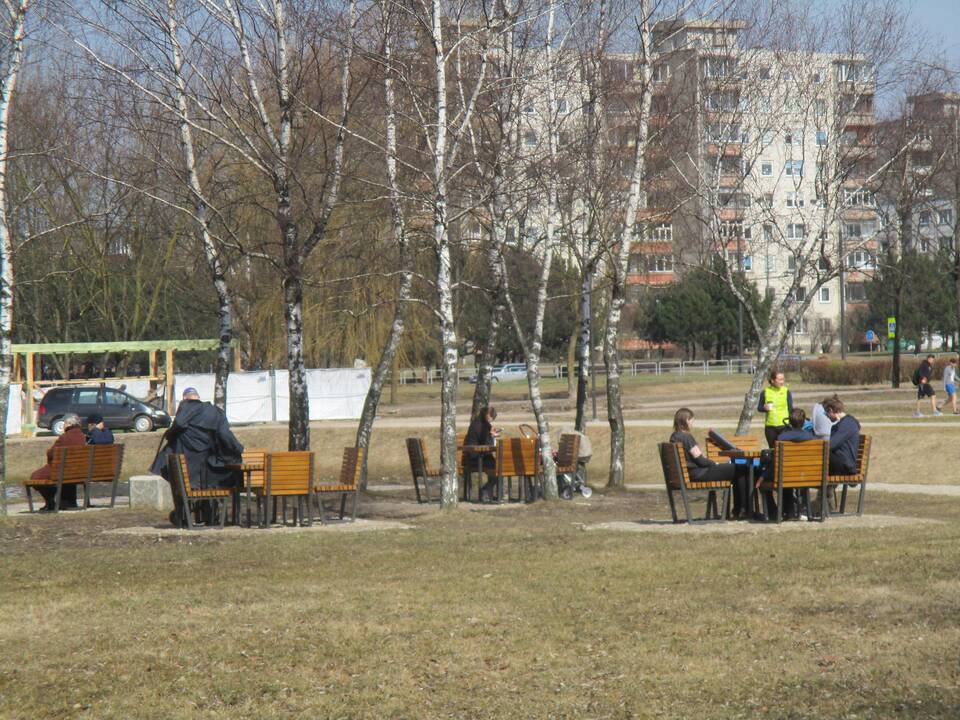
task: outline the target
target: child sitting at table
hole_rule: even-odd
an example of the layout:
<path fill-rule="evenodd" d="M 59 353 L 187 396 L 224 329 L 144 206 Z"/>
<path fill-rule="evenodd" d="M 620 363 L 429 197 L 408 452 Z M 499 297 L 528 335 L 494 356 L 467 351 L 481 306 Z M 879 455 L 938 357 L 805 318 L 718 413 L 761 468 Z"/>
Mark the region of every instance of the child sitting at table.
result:
<path fill-rule="evenodd" d="M 800 442 L 817 439 L 813 432 L 804 428 L 806 417 L 804 410 L 800 408 L 795 408 L 789 413 L 788 428 L 778 435 L 777 441 L 790 442 Z M 799 508 L 795 490 L 785 490 L 783 496 L 783 517 L 788 518 L 793 518 L 797 515 Z M 767 504 L 769 518 L 775 518 L 777 514 L 777 505 L 772 491 L 768 490 L 764 492 L 764 497 Z M 774 468 L 772 462 L 765 467 L 757 486 L 759 486 L 762 481 L 773 481 Z"/>
<path fill-rule="evenodd" d="M 485 496 L 492 498 L 496 484 L 496 458 L 494 453 L 472 451 L 465 448 L 472 446 L 494 446 L 496 438 L 500 436 L 501 430 L 491 425 L 497 416 L 497 410 L 492 406 L 481 408 L 471 422 L 464 441 L 464 470 L 468 473 L 482 467 L 483 473 L 487 475 L 487 481 L 481 488 L 481 500 Z"/>

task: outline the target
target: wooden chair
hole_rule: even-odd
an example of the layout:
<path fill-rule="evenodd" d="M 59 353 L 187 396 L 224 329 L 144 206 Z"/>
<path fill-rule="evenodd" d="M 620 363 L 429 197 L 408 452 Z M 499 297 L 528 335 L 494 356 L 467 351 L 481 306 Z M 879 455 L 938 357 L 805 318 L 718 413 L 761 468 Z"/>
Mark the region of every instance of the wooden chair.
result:
<path fill-rule="evenodd" d="M 255 493 L 255 489 L 264 487 L 266 476 L 266 463 L 270 450 L 263 448 L 246 448 L 242 454 L 242 463 L 246 465 L 260 465 L 261 469 L 247 471 L 243 479 L 244 485 L 237 490 L 246 490 L 247 483 L 249 483 L 251 493 Z M 234 521 L 239 523 L 240 500 L 242 493 L 238 491 L 234 496 Z M 261 507 L 259 494 L 257 498 L 258 525 L 262 524 L 260 515 Z M 247 523 L 250 524 L 250 510 L 248 502 L 247 515 Z"/>
<path fill-rule="evenodd" d="M 871 444 L 871 437 L 860 434 L 859 439 L 859 444 L 857 460 L 857 473 L 853 475 L 828 475 L 827 482 L 831 486 L 843 485 L 842 494 L 838 514 L 846 514 L 845 511 L 848 489 L 857 484 L 860 485 L 857 512 L 857 516 L 862 516 L 864 508 L 865 492 Z"/>
<path fill-rule="evenodd" d="M 735 435 L 730 439 L 739 449 L 752 451 L 761 449 L 762 445 L 761 437 L 749 435 Z M 708 435 L 705 441 L 705 448 L 707 458 L 715 462 L 723 462 L 730 461 L 730 458 L 720 455 L 721 449 Z"/>
<path fill-rule="evenodd" d="M 682 522 L 678 517 L 673 493 L 679 491 L 684 507 L 687 522 L 691 524 L 718 520 L 724 522 L 728 513 L 731 487 L 729 481 L 695 481 L 690 478 L 682 443 L 667 443 L 658 444 L 661 462 L 668 499 L 674 523 Z M 707 515 L 699 520 L 694 520 L 690 511 L 689 496 L 690 491 L 706 491 L 713 494 L 718 490 L 722 492 L 723 513 L 718 512 L 714 504 L 713 509 L 714 517 L 710 517 L 711 504 L 708 495 Z"/>
<path fill-rule="evenodd" d="M 417 499 L 417 503 L 431 502 L 429 491 L 429 482 L 434 481 L 439 483 L 441 479 L 441 472 L 429 466 L 426 457 L 423 438 L 406 438 L 406 445 Z M 420 482 L 423 482 L 423 496 L 421 495 Z M 458 474 L 462 468 L 458 467 Z M 462 464 L 462 458 L 458 462 Z"/>
<path fill-rule="evenodd" d="M 352 510 L 350 521 L 355 521 L 357 512 L 359 491 L 363 462 L 364 449 L 357 447 L 349 447 L 344 449 L 339 480 L 337 484 L 318 484 L 313 489 L 313 495 L 316 501 L 321 520 L 324 525 L 328 522 L 323 504 L 325 497 L 340 495 L 339 521 L 344 521 L 346 501 L 348 496 L 353 496 Z"/>
<path fill-rule="evenodd" d="M 826 499 L 827 475 L 829 460 L 829 442 L 824 440 L 810 440 L 802 442 L 785 442 L 779 441 L 775 443 L 774 472 L 773 481 L 762 481 L 759 489 L 776 491 L 777 497 L 777 523 L 782 522 L 783 512 L 783 492 L 790 489 L 801 490 L 819 489 L 821 499 Z M 823 521 L 829 513 L 828 503 L 822 501 L 819 520 Z M 807 518 L 812 520 L 812 513 L 808 497 L 807 504 Z"/>
<path fill-rule="evenodd" d="M 274 504 L 279 497 L 283 505 L 281 523 L 286 524 L 286 500 L 291 497 L 296 498 L 297 504 L 294 514 L 294 524 L 310 526 L 311 522 L 309 504 L 314 486 L 313 464 L 314 454 L 309 451 L 272 452 L 266 455 L 266 459 L 264 484 L 252 487 L 258 498 L 258 519 L 260 518 L 259 505 L 260 499 L 264 500 L 265 511 L 264 516 L 265 520 L 260 526 L 269 525 L 270 519 L 274 517 Z"/>
<path fill-rule="evenodd" d="M 496 474 L 498 481 L 498 499 L 502 501 L 504 497 L 504 481 L 507 481 L 506 499 L 511 500 L 512 478 L 518 478 L 518 500 L 531 501 L 537 497 L 537 487 L 541 474 L 537 450 L 538 443 L 535 439 L 519 438 L 508 438 L 499 440 L 497 447 Z"/>
<path fill-rule="evenodd" d="M 171 453 L 168 457 L 168 471 L 175 482 L 175 486 L 183 502 L 188 530 L 194 530 L 193 513 L 195 505 L 202 501 L 211 500 L 218 504 L 220 516 L 220 529 L 224 528 L 226 516 L 226 502 L 235 490 L 227 488 L 196 489 L 192 487 L 186 458 L 184 454 Z"/>

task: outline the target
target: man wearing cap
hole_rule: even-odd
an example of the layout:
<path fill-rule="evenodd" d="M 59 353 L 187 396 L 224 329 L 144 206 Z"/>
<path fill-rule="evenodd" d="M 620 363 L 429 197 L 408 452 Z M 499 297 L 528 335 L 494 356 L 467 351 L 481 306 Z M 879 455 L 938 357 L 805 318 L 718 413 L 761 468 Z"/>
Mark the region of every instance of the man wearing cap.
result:
<path fill-rule="evenodd" d="M 165 445 L 159 452 L 151 468 L 151 472 L 161 475 L 173 485 L 173 480 L 167 473 L 167 458 L 170 453 L 185 453 L 191 485 L 198 489 L 205 489 L 231 487 L 238 483 L 238 472 L 226 468 L 227 464 L 240 462 L 244 448 L 231 431 L 225 414 L 215 406 L 208 402 L 201 401 L 197 389 L 189 387 L 182 392 L 182 399 L 172 424 L 164 436 Z M 170 520 L 176 525 L 181 524 L 183 503 L 179 497 L 177 486 L 172 486 L 175 508 Z"/>
<path fill-rule="evenodd" d="M 102 416 L 98 414 L 91 414 L 87 419 L 87 444 L 98 445 L 114 444 L 115 440 L 112 431 L 106 427 Z"/>
<path fill-rule="evenodd" d="M 83 446 L 86 442 L 80 423 L 80 419 L 75 413 L 67 413 L 63 418 L 64 432 L 46 452 L 47 463 L 42 467 L 31 474 L 31 480 L 49 480 L 51 476 L 53 456 L 55 448 L 64 447 Z M 71 483 L 62 486 L 60 502 L 60 509 L 77 509 L 77 485 Z M 36 491 L 45 499 L 45 505 L 39 512 L 53 512 L 56 492 L 56 485 L 45 486 L 35 486 Z"/>

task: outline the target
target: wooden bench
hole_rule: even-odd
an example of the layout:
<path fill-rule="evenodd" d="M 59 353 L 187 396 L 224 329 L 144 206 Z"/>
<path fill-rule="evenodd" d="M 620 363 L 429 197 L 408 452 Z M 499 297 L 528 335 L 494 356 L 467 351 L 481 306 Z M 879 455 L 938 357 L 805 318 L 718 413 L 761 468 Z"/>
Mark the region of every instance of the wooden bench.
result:
<path fill-rule="evenodd" d="M 862 516 L 864 508 L 865 492 L 871 444 L 871 437 L 860 434 L 859 439 L 859 444 L 857 460 L 857 473 L 853 475 L 828 475 L 827 484 L 831 486 L 843 485 L 842 494 L 838 514 L 845 514 L 845 510 L 848 490 L 852 485 L 859 484 L 859 493 L 857 515 Z"/>
<path fill-rule="evenodd" d="M 429 466 L 426 457 L 423 438 L 406 438 L 406 444 L 415 490 L 417 503 L 431 502 L 429 491 L 429 482 L 441 482 L 441 474 L 439 470 Z M 423 482 L 423 494 L 421 494 L 420 483 Z M 438 500 L 441 498 L 438 493 Z"/>
<path fill-rule="evenodd" d="M 686 461 L 683 443 L 668 443 L 658 444 L 662 468 L 670 507 L 674 523 L 683 522 L 678 518 L 673 493 L 679 491 L 684 507 L 687 523 L 692 523 L 726 519 L 730 499 L 731 482 L 727 481 L 696 481 L 691 479 Z M 689 496 L 690 491 L 708 491 L 707 515 L 699 520 L 694 520 L 690 511 Z M 722 492 L 723 513 L 718 513 L 715 503 L 713 507 L 713 517 L 710 517 L 711 498 L 715 500 L 715 494 L 718 490 Z"/>
<path fill-rule="evenodd" d="M 63 485 L 84 485 L 84 509 L 91 507 L 90 490 L 90 482 L 108 482 L 112 484 L 110 507 L 114 507 L 124 451 L 124 446 L 118 443 L 110 445 L 91 445 L 54 448 L 50 478 L 45 480 L 25 480 L 23 484 L 25 488 L 30 512 L 34 511 L 31 489 L 39 486 L 56 487 L 54 510 L 59 511 Z"/>
<path fill-rule="evenodd" d="M 334 484 L 319 484 L 314 486 L 313 493 L 318 509 L 321 521 L 324 525 L 328 522 L 323 503 L 324 499 L 329 496 L 340 496 L 339 521 L 345 521 L 346 498 L 352 496 L 353 500 L 350 521 L 355 521 L 357 512 L 359 492 L 363 463 L 364 449 L 357 447 L 344 448 L 340 474 L 338 482 Z"/>
<path fill-rule="evenodd" d="M 172 453 L 167 457 L 169 475 L 174 481 L 174 488 L 182 500 L 187 527 L 190 531 L 194 529 L 193 513 L 196 505 L 203 501 L 214 501 L 219 505 L 220 530 L 224 528 L 226 517 L 226 503 L 234 492 L 234 488 L 216 488 L 204 489 L 194 488 L 191 483 L 186 455 L 182 454 Z"/>
<path fill-rule="evenodd" d="M 294 524 L 311 526 L 311 516 L 309 510 L 309 504 L 314 487 L 314 478 L 313 469 L 314 453 L 309 451 L 272 452 L 266 455 L 265 478 L 262 484 L 252 487 L 258 498 L 258 506 L 262 498 L 265 502 L 265 519 L 274 517 L 273 506 L 277 498 L 281 498 L 283 507 L 282 516 L 282 524 L 286 524 L 286 498 L 296 498 L 297 504 L 294 514 Z M 258 508 L 258 519 L 260 515 Z"/>
<path fill-rule="evenodd" d="M 775 491 L 777 495 L 777 522 L 781 524 L 783 516 L 783 490 L 820 490 L 820 497 L 826 499 L 827 475 L 829 463 L 829 441 L 821 440 L 809 440 L 801 442 L 787 442 L 779 441 L 775 442 L 774 471 L 772 480 L 763 480 L 758 489 Z M 819 518 L 822 522 L 829 513 L 828 503 L 822 502 Z M 807 510 L 808 519 L 812 519 L 812 513 L 808 497 Z"/>
<path fill-rule="evenodd" d="M 729 439 L 736 447 L 742 450 L 751 451 L 761 450 L 762 445 L 761 438 L 757 436 L 747 435 L 736 435 Z M 708 435 L 705 441 L 706 458 L 718 463 L 730 461 L 730 458 L 720 454 L 722 450 Z"/>

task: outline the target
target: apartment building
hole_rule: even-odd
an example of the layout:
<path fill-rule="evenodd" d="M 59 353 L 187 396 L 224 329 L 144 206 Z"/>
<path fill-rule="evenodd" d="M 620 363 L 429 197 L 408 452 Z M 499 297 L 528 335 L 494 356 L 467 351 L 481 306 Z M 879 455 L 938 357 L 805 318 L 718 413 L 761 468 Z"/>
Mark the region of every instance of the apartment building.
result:
<path fill-rule="evenodd" d="M 718 254 L 775 301 L 783 298 L 798 271 L 810 280 L 795 291 L 796 300 L 804 300 L 820 272 L 828 272 L 842 255 L 844 273 L 821 286 L 794 331 L 790 344 L 797 352 L 814 352 L 837 344 L 840 324 L 851 306 L 864 301 L 863 283 L 873 270 L 879 225 L 872 190 L 876 151 L 873 140 L 875 86 L 870 65 L 860 58 L 740 47 L 739 37 L 746 27 L 743 22 L 669 21 L 654 26 L 655 68 L 655 124 L 671 125 L 669 147 L 672 182 L 660 180 L 650 193 L 654 206 L 674 209 L 669 219 L 652 224 L 644 241 L 635 244 L 630 280 L 636 297 L 646 288 L 671 282 L 688 268 L 711 261 Z M 809 248 L 819 242 L 825 250 L 811 265 Z"/>

